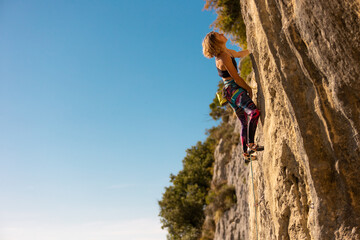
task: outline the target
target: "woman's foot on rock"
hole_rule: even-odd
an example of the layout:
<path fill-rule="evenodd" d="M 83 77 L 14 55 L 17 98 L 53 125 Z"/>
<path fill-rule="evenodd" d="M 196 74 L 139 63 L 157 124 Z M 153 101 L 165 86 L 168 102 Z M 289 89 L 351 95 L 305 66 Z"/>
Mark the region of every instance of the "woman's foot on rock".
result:
<path fill-rule="evenodd" d="M 262 146 L 256 145 L 258 144 L 251 143 L 246 146 L 248 146 L 248 150 L 246 151 L 250 154 L 258 151 L 263 151 L 264 149 L 264 147 Z"/>

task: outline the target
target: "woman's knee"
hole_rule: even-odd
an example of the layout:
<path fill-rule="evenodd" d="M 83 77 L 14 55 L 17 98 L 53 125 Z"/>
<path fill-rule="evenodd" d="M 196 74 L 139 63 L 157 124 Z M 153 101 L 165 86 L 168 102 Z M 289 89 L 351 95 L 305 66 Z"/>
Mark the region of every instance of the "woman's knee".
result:
<path fill-rule="evenodd" d="M 251 111 L 251 117 L 252 119 L 256 119 L 259 118 L 260 114 L 260 112 L 256 107 L 255 109 Z"/>

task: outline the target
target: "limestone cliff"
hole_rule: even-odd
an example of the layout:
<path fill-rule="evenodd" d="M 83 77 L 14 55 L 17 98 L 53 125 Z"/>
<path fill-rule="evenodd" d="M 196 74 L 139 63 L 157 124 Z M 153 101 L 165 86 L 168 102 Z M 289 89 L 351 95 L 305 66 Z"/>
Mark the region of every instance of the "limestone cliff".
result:
<path fill-rule="evenodd" d="M 250 165 L 245 165 L 241 157 L 241 146 L 234 148 L 230 162 L 222 152 L 222 141 L 217 148 L 214 176 L 213 181 L 225 180 L 236 188 L 237 202 L 216 224 L 215 239 L 221 240 L 230 239 L 256 239 L 256 222 L 258 226 L 258 239 L 360 239 L 360 46 L 360 0 L 241 0 L 242 13 L 246 24 L 248 47 L 253 54 L 257 71 L 252 74 L 252 83 L 257 90 L 257 104 L 262 113 L 256 140 L 266 148 L 259 156 L 259 160 L 252 163 L 254 175 L 255 193 L 255 203 L 253 195 L 250 169 Z M 239 122 L 234 118 L 235 130 L 240 131 Z M 257 204 L 257 219 L 255 219 L 255 204 Z"/>

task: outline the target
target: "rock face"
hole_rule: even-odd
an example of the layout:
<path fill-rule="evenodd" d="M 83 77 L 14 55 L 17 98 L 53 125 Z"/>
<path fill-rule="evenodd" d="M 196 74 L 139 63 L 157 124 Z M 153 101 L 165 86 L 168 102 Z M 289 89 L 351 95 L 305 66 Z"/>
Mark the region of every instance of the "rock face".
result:
<path fill-rule="evenodd" d="M 251 175 L 251 165 L 245 165 L 241 157 L 241 147 L 237 146 L 232 153 L 232 159 L 225 161 L 221 141 L 217 148 L 214 175 L 214 180 L 227 180 L 229 185 L 235 185 L 238 201 L 216 224 L 215 240 L 264 239 L 360 239 L 360 49 L 360 0 L 241 0 L 242 12 L 247 29 L 248 47 L 252 51 L 258 71 L 254 73 L 252 82 L 257 91 L 257 104 L 262 113 L 257 132 L 257 141 L 265 147 L 265 151 L 258 155 L 258 160 L 252 163 L 254 178 L 254 193 Z M 236 126 L 236 131 L 240 131 L 240 122 L 234 118 L 233 122 Z"/>

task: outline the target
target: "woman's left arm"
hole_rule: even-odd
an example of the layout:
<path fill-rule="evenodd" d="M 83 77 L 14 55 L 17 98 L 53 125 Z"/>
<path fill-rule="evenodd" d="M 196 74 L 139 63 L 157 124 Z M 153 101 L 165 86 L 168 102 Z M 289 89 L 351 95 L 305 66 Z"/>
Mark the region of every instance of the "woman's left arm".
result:
<path fill-rule="evenodd" d="M 249 50 L 245 50 L 237 52 L 237 51 L 230 49 L 229 50 L 229 51 L 233 56 L 237 58 L 241 58 L 245 57 L 250 54 Z"/>

